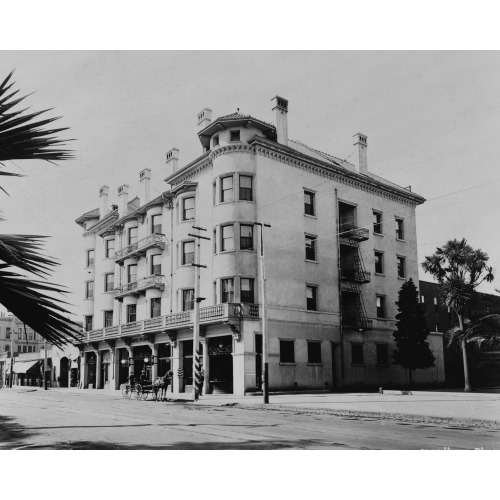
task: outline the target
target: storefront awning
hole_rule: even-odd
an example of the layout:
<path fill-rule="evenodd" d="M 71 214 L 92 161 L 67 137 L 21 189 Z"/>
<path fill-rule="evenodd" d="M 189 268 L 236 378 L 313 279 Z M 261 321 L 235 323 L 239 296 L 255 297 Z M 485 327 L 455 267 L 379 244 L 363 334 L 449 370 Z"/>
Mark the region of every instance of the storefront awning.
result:
<path fill-rule="evenodd" d="M 17 374 L 39 373 L 39 360 L 31 361 L 15 361 L 13 365 L 13 372 Z"/>

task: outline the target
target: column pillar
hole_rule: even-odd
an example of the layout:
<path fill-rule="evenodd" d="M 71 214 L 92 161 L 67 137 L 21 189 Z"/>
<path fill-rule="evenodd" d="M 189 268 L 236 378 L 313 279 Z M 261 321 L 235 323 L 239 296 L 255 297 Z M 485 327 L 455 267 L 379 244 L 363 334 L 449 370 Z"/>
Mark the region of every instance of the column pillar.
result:
<path fill-rule="evenodd" d="M 203 352 L 203 368 L 204 372 L 203 393 L 204 395 L 208 394 L 209 388 L 209 366 L 208 343 L 208 339 L 202 337 L 201 341 Z"/>
<path fill-rule="evenodd" d="M 100 389 L 101 387 L 101 381 L 102 361 L 102 351 L 97 350 L 96 353 L 96 384 L 95 389 Z"/>
<path fill-rule="evenodd" d="M 152 383 L 159 376 L 158 373 L 158 344 L 153 344 L 152 347 L 152 355 L 153 359 L 152 368 Z"/>
<path fill-rule="evenodd" d="M 130 381 L 130 377 L 134 376 L 134 366 L 133 349 L 130 347 L 128 347 L 127 350 L 129 357 L 129 379 Z"/>
<path fill-rule="evenodd" d="M 87 378 L 88 374 L 87 359 L 87 355 L 84 351 L 81 355 L 81 362 L 80 367 L 81 365 L 80 376 L 80 387 L 83 388 L 87 388 L 88 386 L 88 382 Z"/>

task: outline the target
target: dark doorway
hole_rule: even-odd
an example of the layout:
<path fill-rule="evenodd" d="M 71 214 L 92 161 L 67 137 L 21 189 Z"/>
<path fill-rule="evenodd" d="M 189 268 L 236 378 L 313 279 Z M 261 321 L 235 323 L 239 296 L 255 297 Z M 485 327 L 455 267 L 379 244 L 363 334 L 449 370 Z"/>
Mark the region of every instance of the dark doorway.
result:
<path fill-rule="evenodd" d="M 68 387 L 69 383 L 68 385 L 69 367 L 70 361 L 67 357 L 63 357 L 60 361 L 60 378 L 59 383 L 60 387 Z"/>
<path fill-rule="evenodd" d="M 182 384 L 184 392 L 188 392 L 192 390 L 193 378 L 193 340 L 182 341 L 182 361 L 183 377 Z"/>
<path fill-rule="evenodd" d="M 86 354 L 87 358 L 87 364 L 88 376 L 87 381 L 89 389 L 90 388 L 96 388 L 96 357 L 94 353 L 88 353 Z"/>
<path fill-rule="evenodd" d="M 337 374 L 337 354 L 339 351 L 339 344 L 331 342 L 331 359 L 332 367 L 331 365 L 332 373 L 332 390 L 336 389 L 338 385 Z"/>
<path fill-rule="evenodd" d="M 233 393 L 233 370 L 232 347 L 232 336 L 225 336 L 208 339 L 208 343 L 210 384 L 211 392 L 215 394 L 219 393 Z"/>
<path fill-rule="evenodd" d="M 129 382 L 129 357 L 127 349 L 120 349 L 119 374 L 119 385 L 124 384 Z"/>
<path fill-rule="evenodd" d="M 255 334 L 255 361 L 256 383 L 256 387 L 257 392 L 262 390 L 262 334 Z"/>
<path fill-rule="evenodd" d="M 159 377 L 163 377 L 171 368 L 171 348 L 170 344 L 160 344 L 158 348 L 158 368 L 157 373 Z"/>

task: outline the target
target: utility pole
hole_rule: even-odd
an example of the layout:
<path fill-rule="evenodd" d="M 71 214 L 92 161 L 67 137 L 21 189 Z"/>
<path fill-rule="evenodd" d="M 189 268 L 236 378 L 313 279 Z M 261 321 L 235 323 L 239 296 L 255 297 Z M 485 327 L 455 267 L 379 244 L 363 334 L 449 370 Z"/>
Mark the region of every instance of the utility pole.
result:
<path fill-rule="evenodd" d="M 194 311 L 193 334 L 193 401 L 197 401 L 199 398 L 199 387 L 201 383 L 200 362 L 199 344 L 200 322 L 199 312 L 200 302 L 206 299 L 200 297 L 200 268 L 205 268 L 208 266 L 200 264 L 200 239 L 211 240 L 207 237 L 190 233 L 189 236 L 196 238 L 194 261 L 191 266 L 196 267 L 194 289 Z M 198 231 L 206 231 L 206 229 L 198 226 L 191 226 Z"/>
<path fill-rule="evenodd" d="M 13 315 L 12 317 L 12 323 L 10 337 L 11 342 L 10 343 L 10 371 L 9 384 L 9 388 L 13 388 L 12 387 L 14 356 L 14 345 L 13 341 L 15 325 L 15 319 Z"/>
<path fill-rule="evenodd" d="M 259 253 L 261 281 L 261 299 L 262 321 L 262 379 L 263 401 L 264 405 L 269 403 L 269 389 L 268 366 L 268 341 L 267 326 L 266 303 L 266 283 L 264 253 L 264 227 L 271 227 L 271 224 L 256 222 L 253 224 L 260 227 L 260 240 L 259 244 L 260 248 Z"/>
<path fill-rule="evenodd" d="M 44 377 L 43 375 L 44 390 L 47 390 L 47 379 L 46 381 L 47 375 L 47 354 L 46 341 L 44 338 Z"/>

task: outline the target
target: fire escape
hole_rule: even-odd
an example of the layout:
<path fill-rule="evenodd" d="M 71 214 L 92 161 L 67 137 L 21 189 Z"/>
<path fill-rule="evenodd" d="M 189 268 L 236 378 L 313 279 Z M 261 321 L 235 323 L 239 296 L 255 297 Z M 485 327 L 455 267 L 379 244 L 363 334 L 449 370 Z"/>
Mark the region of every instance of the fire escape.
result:
<path fill-rule="evenodd" d="M 340 210 L 339 231 L 340 253 L 340 271 L 342 302 L 342 323 L 346 326 L 351 326 L 361 330 L 367 330 L 371 328 L 371 321 L 367 317 L 366 309 L 363 300 L 360 285 L 370 282 L 371 278 L 370 272 L 366 271 L 360 251 L 359 246 L 360 242 L 365 241 L 369 239 L 369 229 L 357 227 L 354 222 L 353 208 L 347 205 L 340 203 Z M 342 209 L 342 205 L 344 205 L 344 212 Z"/>

